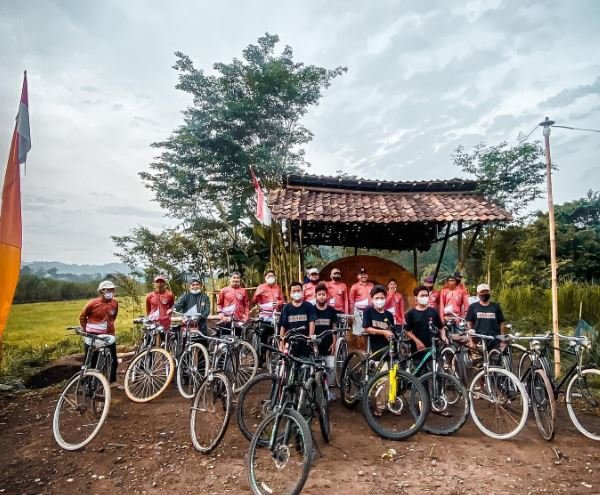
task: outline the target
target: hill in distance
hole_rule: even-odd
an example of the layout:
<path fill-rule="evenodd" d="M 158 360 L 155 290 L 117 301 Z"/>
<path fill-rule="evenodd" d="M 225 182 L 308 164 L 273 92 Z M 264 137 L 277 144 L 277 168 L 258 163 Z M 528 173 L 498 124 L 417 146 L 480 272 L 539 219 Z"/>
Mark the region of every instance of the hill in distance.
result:
<path fill-rule="evenodd" d="M 23 262 L 23 266 L 28 266 L 33 272 L 43 271 L 45 272 L 54 268 L 56 268 L 58 274 L 89 275 L 101 274 L 103 276 L 107 274 L 117 272 L 127 274 L 130 272 L 129 268 L 124 263 L 111 263 L 99 265 L 77 264 L 68 264 L 56 261 L 33 261 L 29 262 Z"/>

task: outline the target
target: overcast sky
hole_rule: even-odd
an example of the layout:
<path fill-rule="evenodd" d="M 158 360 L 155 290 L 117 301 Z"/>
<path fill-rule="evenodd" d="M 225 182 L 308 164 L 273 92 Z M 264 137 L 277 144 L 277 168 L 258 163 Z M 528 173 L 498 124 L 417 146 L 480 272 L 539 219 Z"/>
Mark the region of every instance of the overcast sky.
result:
<path fill-rule="evenodd" d="M 329 174 L 339 169 L 364 177 L 396 180 L 446 178 L 459 175 L 449 157 L 458 144 L 516 142 L 519 131 L 528 133 L 546 114 L 561 124 L 600 128 L 600 2 L 591 0 L 529 2 L 520 0 L 398 2 L 334 1 L 179 1 L 169 5 L 163 1 L 38 1 L 0 2 L 0 161 L 4 169 L 20 92 L 22 70 L 28 69 L 32 146 L 23 183 L 24 260 L 57 260 L 72 263 L 98 263 L 114 261 L 110 234 L 123 234 L 139 223 L 159 230 L 169 224 L 138 178 L 156 153 L 148 144 L 166 137 L 182 121 L 180 112 L 189 102 L 188 96 L 175 90 L 174 51 L 179 50 L 191 56 L 197 67 L 209 69 L 215 61 L 229 61 L 265 32 L 274 33 L 294 48 L 296 60 L 331 67 L 344 64 L 350 69 L 327 90 L 320 105 L 311 111 L 305 121 L 316 137 L 306 150 L 312 173 Z M 556 129 L 552 133 L 553 158 L 561 167 L 554 180 L 557 203 L 583 196 L 589 188 L 600 189 L 600 135 Z"/>

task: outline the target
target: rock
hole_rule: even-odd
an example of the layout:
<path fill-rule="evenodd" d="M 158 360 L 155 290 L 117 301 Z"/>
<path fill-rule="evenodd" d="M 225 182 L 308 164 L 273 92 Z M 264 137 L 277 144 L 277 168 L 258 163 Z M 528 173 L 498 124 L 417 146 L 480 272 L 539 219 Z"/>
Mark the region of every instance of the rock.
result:
<path fill-rule="evenodd" d="M 365 472 L 361 470 L 360 469 L 357 473 L 358 476 L 364 476 Z"/>

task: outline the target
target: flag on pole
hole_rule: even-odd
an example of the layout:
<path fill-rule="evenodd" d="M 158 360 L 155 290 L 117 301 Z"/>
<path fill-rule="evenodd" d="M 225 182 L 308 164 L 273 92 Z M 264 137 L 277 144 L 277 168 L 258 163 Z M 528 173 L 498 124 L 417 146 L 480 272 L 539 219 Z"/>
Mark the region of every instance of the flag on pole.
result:
<path fill-rule="evenodd" d="M 267 226 L 271 226 L 271 213 L 267 201 L 266 197 L 258 179 L 257 178 L 252 167 L 250 167 L 250 172 L 252 181 L 257 195 L 256 200 L 256 212 L 255 216 L 263 225 Z"/>
<path fill-rule="evenodd" d="M 0 339 L 5 328 L 19 276 L 20 270 L 22 239 L 20 178 L 20 164 L 26 162 L 27 154 L 31 147 L 28 107 L 28 101 L 27 78 L 25 73 L 23 82 L 21 98 L 10 148 L 8 162 L 3 183 L 2 198 L 0 213 Z"/>

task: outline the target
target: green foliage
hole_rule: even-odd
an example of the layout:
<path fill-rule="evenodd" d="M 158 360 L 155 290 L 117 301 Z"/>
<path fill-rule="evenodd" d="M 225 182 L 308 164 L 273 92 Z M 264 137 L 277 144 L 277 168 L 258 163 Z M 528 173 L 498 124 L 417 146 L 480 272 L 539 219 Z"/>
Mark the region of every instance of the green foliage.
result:
<path fill-rule="evenodd" d="M 19 279 L 14 298 L 14 303 L 34 302 L 43 301 L 56 301 L 80 299 L 86 297 L 93 297 L 96 293 L 99 280 L 94 280 L 86 282 L 78 282 L 58 280 L 25 272 L 22 272 Z"/>

